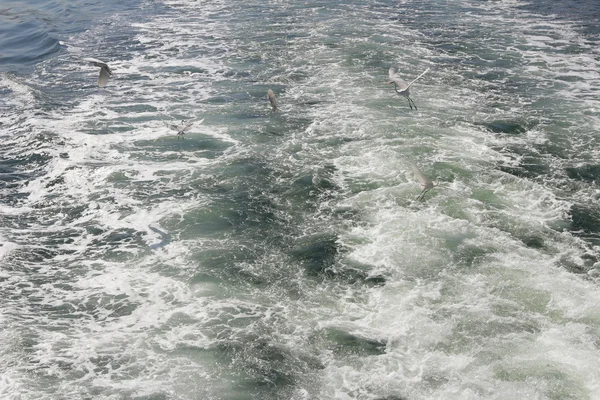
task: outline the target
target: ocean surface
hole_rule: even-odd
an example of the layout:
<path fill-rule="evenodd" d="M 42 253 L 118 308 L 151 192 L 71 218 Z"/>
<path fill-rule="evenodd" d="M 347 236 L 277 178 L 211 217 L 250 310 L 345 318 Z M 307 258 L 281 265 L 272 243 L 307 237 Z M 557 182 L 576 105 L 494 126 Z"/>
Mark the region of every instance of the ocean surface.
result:
<path fill-rule="evenodd" d="M 1 0 L 0 11 L 0 399 L 363 400 L 598 400 L 600 396 L 600 11 L 599 1 L 439 0 L 298 0 Z M 388 69 L 393 66 L 407 82 L 429 69 L 410 89 L 417 111 L 388 84 Z M 114 73 L 105 89 L 97 86 L 99 69 L 83 60 L 87 56 L 107 61 Z M 416 166 L 438 185 L 416 202 L 421 189 L 412 168 Z M 182 140 L 167 125 L 195 121 Z M 280 111 L 272 112 L 266 96 L 268 88 L 276 93 Z"/>

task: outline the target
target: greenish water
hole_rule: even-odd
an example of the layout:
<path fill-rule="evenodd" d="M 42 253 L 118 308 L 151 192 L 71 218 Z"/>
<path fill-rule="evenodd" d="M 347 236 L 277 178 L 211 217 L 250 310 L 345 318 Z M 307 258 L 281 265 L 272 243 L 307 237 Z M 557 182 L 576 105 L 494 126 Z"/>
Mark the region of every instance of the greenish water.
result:
<path fill-rule="evenodd" d="M 598 8 L 591 2 L 550 12 L 535 3 L 336 1 L 271 2 L 152 0 L 111 5 L 82 2 L 33 2 L 7 6 L 0 19 L 19 22 L 2 27 L 28 44 L 27 51 L 1 52 L 0 99 L 0 239 L 0 397 L 11 399 L 435 399 L 594 399 L 599 397 L 600 343 L 599 281 L 598 136 Z M 386 83 L 391 65 L 408 81 L 430 68 L 410 89 L 417 112 Z M 98 69 L 81 60 L 83 56 L 107 60 L 114 73 L 105 89 L 96 88 Z M 417 203 L 420 187 L 412 171 L 413 163 L 439 185 Z M 164 124 L 199 119 L 181 140 Z M 266 94 L 269 87 L 276 93 L 280 110 L 272 113 Z M 79 9 L 76 19 L 62 20 L 63 9 Z M 31 8 L 45 11 L 44 17 L 32 18 Z M 40 31 L 22 31 L 20 20 Z"/>

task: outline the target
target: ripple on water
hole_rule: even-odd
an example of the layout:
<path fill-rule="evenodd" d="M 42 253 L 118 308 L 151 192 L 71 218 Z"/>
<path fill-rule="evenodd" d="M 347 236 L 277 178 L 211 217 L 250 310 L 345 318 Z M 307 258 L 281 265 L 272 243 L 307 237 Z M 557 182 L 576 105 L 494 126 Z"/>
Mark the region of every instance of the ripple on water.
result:
<path fill-rule="evenodd" d="M 502 171 L 521 178 L 531 179 L 547 175 L 552 172 L 544 155 L 539 154 L 537 150 L 521 144 L 516 145 L 507 145 L 500 147 L 493 147 L 503 154 L 505 154 L 515 160 L 514 162 L 508 165 L 500 165 L 496 168 Z"/>
<path fill-rule="evenodd" d="M 340 250 L 340 245 L 337 236 L 333 234 L 323 234 L 300 239 L 299 242 L 291 252 L 291 255 L 299 261 L 309 275 L 319 275 L 324 273 L 332 267 Z"/>
<path fill-rule="evenodd" d="M 549 166 L 542 162 L 541 158 L 531 157 L 522 157 L 517 166 L 513 166 L 503 165 L 497 167 L 499 170 L 521 178 L 525 178 L 529 179 L 534 178 L 548 174 L 550 170 Z"/>
<path fill-rule="evenodd" d="M 531 125 L 521 121 L 507 120 L 496 120 L 489 122 L 484 122 L 477 124 L 482 126 L 491 132 L 496 133 L 501 133 L 513 135 L 520 135 L 524 133 L 532 127 Z"/>
<path fill-rule="evenodd" d="M 599 182 L 600 174 L 600 165 L 593 164 L 589 164 L 578 167 L 569 167 L 565 169 L 567 176 L 572 179 L 581 181 L 590 182 Z"/>
<path fill-rule="evenodd" d="M 367 338 L 356 335 L 337 328 L 326 328 L 319 332 L 320 339 L 326 342 L 324 346 L 339 355 L 350 356 L 375 356 L 385 354 L 387 342 Z"/>
<path fill-rule="evenodd" d="M 593 205 L 588 205 L 574 204 L 569 212 L 571 220 L 571 225 L 569 229 L 574 235 L 579 236 L 596 245 L 600 245 L 600 208 Z"/>
<path fill-rule="evenodd" d="M 2 52 L 0 52 L 0 71 L 5 71 L 18 70 L 24 65 L 29 65 L 38 62 L 61 49 L 59 41 L 48 33 L 45 26 L 36 20 L 32 20 L 20 22 L 7 22 L 3 19 L 0 19 L 4 23 L 0 25 L 0 48 L 2 48 Z"/>

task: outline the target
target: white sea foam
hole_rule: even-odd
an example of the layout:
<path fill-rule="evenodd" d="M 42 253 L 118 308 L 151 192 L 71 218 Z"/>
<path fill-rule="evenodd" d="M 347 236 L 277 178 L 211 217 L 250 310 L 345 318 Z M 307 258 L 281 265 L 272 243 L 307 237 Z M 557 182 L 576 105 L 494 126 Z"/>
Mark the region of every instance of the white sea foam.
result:
<path fill-rule="evenodd" d="M 578 240 L 569 236 L 552 235 L 547 227 L 555 221 L 561 220 L 571 207 L 571 202 L 560 199 L 549 189 L 526 180 L 493 172 L 494 162 L 515 163 L 511 156 L 489 147 L 514 145 L 525 147 L 549 141 L 541 129 L 526 132 L 526 136 L 486 138 L 486 134 L 469 126 L 411 134 L 411 125 L 398 124 L 396 141 L 381 141 L 381 123 L 371 127 L 371 140 L 344 144 L 340 150 L 327 148 L 321 151 L 337 165 L 339 185 L 357 193 L 344 201 L 343 205 L 358 209 L 367 220 L 340 239 L 352 250 L 348 257 L 372 267 L 371 273 L 389 277 L 386 288 L 371 297 L 373 304 L 366 311 L 342 313 L 328 324 L 371 338 L 387 338 L 386 354 L 350 366 L 351 361 L 331 359 L 326 369 L 321 396 L 328 398 L 368 398 L 369 393 L 384 396 L 394 392 L 409 398 L 543 398 L 560 391 L 547 376 L 559 375 L 566 393 L 597 393 L 593 377 L 586 377 L 583 391 L 568 359 L 559 359 L 573 350 L 592 363 L 583 368 L 593 368 L 596 349 L 573 346 L 570 333 L 563 338 L 553 337 L 550 348 L 561 349 L 555 358 L 542 356 L 549 348 L 530 340 L 554 323 L 552 313 L 558 310 L 585 310 L 593 307 L 596 287 L 554 266 L 557 258 L 527 248 L 514 235 L 537 232 L 544 237 L 551 254 L 580 253 Z M 484 190 L 498 197 L 499 203 L 494 206 L 489 197 L 478 206 L 470 200 L 466 203 L 443 188 L 435 189 L 427 203 L 418 208 L 405 208 L 408 191 L 419 192 L 406 165 L 416 154 L 406 149 L 420 150 L 422 164 L 439 163 L 442 172 L 445 164 L 460 163 L 460 173 L 454 168 L 455 181 L 451 187 L 470 192 Z M 367 113 L 345 107 L 348 101 L 336 81 L 318 77 L 319 83 L 331 82 L 336 102 L 319 111 L 304 138 L 322 135 L 359 136 L 360 128 L 351 124 L 353 113 L 360 114 L 363 119 L 378 118 L 377 111 Z M 554 288 L 544 286 L 541 282 L 552 282 L 567 291 L 576 291 L 582 294 L 577 302 L 569 301 L 562 306 L 550 301 Z M 531 377 L 534 387 L 517 382 L 516 371 Z M 461 264 L 473 254 L 476 268 L 464 270 Z M 575 85 L 574 99 L 591 88 Z M 521 353 L 529 355 L 534 361 L 522 367 Z M 465 89 L 459 97 L 468 96 L 477 99 L 478 94 Z M 319 146 L 305 146 L 313 157 Z M 533 46 L 539 46 L 541 37 L 531 37 Z M 448 198 L 460 205 L 438 203 Z M 521 312 L 505 314 L 512 307 Z M 571 299 L 565 292 L 562 302 Z M 443 214 L 461 216 L 457 220 Z M 445 102 L 431 100 L 437 104 L 446 106 Z M 577 71 L 576 64 L 566 69 Z M 546 73 L 541 79 L 553 79 Z M 344 87 L 356 87 L 346 81 Z M 571 322 L 582 317 L 573 315 Z M 556 43 L 567 45 L 567 39 Z"/>
<path fill-rule="evenodd" d="M 7 88 L 12 92 L 13 96 L 7 96 L 3 98 L 3 103 L 11 100 L 15 102 L 12 105 L 22 107 L 31 107 L 35 102 L 35 90 L 22 81 L 18 78 L 6 72 L 0 73 L 0 88 Z"/>

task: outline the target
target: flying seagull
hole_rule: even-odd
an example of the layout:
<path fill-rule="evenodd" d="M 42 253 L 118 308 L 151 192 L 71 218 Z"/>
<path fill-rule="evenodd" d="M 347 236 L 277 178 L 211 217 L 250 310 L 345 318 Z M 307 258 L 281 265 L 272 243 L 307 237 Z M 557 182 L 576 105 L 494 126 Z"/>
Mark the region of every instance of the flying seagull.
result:
<path fill-rule="evenodd" d="M 420 182 L 422 191 L 416 199 L 417 200 L 422 200 L 424 199 L 424 195 L 430 190 L 436 186 L 438 186 L 438 182 L 434 183 L 428 178 L 414 165 L 412 165 L 413 173 L 414 171 L 415 176 L 418 180 Z"/>
<path fill-rule="evenodd" d="M 277 101 L 274 92 L 270 89 L 268 89 L 267 96 L 272 108 L 272 111 L 276 111 L 278 110 Z"/>
<path fill-rule="evenodd" d="M 100 67 L 100 70 L 98 80 L 98 86 L 102 87 L 106 86 L 110 76 L 113 74 L 108 65 L 108 64 L 100 60 L 93 58 L 84 58 L 84 60 L 97 67 Z"/>
<path fill-rule="evenodd" d="M 389 69 L 389 84 L 394 84 L 394 88 L 397 93 L 407 98 L 409 105 L 412 111 L 414 105 L 415 110 L 418 110 L 416 105 L 413 100 L 409 96 L 409 89 L 411 85 L 429 71 L 429 67 L 421 74 L 416 78 L 408 84 L 397 74 L 396 69 L 393 67 Z"/>
<path fill-rule="evenodd" d="M 196 122 L 194 121 L 190 121 L 186 122 L 184 119 L 180 125 L 178 125 L 165 123 L 165 125 L 171 129 L 172 130 L 177 131 L 178 139 L 179 141 L 179 138 L 183 139 L 184 137 L 185 132 Z M 205 120 L 203 119 L 197 122 L 200 124 Z"/>
<path fill-rule="evenodd" d="M 160 235 L 161 239 L 160 242 L 148 246 L 152 249 L 157 249 L 166 245 L 171 241 L 171 238 L 169 234 L 157 228 L 150 225 L 149 224 L 149 229 L 156 233 Z"/>

